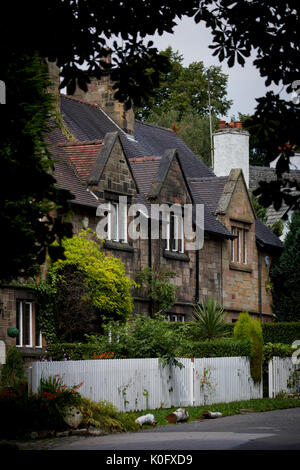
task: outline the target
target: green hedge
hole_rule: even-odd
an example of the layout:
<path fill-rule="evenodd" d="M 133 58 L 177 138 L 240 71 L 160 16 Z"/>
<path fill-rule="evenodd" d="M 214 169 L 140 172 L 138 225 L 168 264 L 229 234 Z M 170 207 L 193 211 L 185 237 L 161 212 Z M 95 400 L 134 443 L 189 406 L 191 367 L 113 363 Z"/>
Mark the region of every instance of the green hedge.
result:
<path fill-rule="evenodd" d="M 262 324 L 263 331 L 264 343 L 274 343 L 292 344 L 296 340 L 300 340 L 300 322 L 271 322 L 267 323 Z"/>
<path fill-rule="evenodd" d="M 186 342 L 178 347 L 178 357 L 193 357 L 197 358 L 208 357 L 226 357 L 245 356 L 249 356 L 251 351 L 250 341 L 241 341 L 230 339 L 220 339 L 218 340 L 210 341 L 206 341 Z"/>
<path fill-rule="evenodd" d="M 262 327 L 264 343 L 274 343 L 292 344 L 296 340 L 300 340 L 300 322 L 262 322 Z M 199 338 L 198 328 L 196 322 L 190 322 L 188 323 L 172 324 L 172 328 L 183 328 L 186 334 L 186 338 L 195 341 Z M 229 336 L 232 337 L 233 333 L 234 323 L 228 323 Z"/>
<path fill-rule="evenodd" d="M 178 346 L 176 353 L 177 357 L 195 357 L 199 358 L 204 357 L 221 357 L 244 356 L 250 356 L 250 343 L 246 341 L 236 341 L 232 339 L 225 339 L 223 340 L 189 342 L 187 341 Z M 61 361 L 64 360 L 76 360 L 93 359 L 93 355 L 100 355 L 105 352 L 108 353 L 101 345 L 78 343 L 56 343 L 48 347 L 47 354 L 44 359 L 45 360 Z M 115 355 L 116 359 L 121 356 Z"/>

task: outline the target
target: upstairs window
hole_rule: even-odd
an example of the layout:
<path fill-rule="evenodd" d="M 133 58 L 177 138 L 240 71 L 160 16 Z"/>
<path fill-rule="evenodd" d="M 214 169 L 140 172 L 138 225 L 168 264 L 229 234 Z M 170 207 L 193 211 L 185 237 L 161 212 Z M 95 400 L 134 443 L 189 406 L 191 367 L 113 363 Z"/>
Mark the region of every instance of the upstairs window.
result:
<path fill-rule="evenodd" d="M 108 216 L 107 239 L 110 241 L 125 243 L 127 243 L 127 207 L 124 205 L 120 205 L 116 202 L 109 202 Z"/>
<path fill-rule="evenodd" d="M 184 253 L 184 238 L 183 221 L 183 217 L 177 214 L 170 213 L 168 218 L 167 225 L 167 233 L 166 246 L 166 250 L 174 252 Z"/>
<path fill-rule="evenodd" d="M 242 228 L 233 226 L 231 231 L 235 238 L 231 242 L 231 262 L 235 263 L 246 264 L 248 263 L 247 256 L 248 231 L 249 230 Z"/>

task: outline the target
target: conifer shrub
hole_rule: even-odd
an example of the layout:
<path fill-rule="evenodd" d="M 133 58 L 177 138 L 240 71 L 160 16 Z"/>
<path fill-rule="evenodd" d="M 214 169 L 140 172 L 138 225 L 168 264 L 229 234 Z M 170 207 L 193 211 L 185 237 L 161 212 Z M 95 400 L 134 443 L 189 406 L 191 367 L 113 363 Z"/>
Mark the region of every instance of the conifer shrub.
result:
<path fill-rule="evenodd" d="M 250 357 L 250 367 L 251 375 L 253 379 L 254 383 L 260 383 L 262 376 L 263 350 L 263 337 L 261 324 L 258 319 L 252 319 L 248 312 L 244 312 L 239 315 L 239 318 L 235 325 L 234 330 L 234 338 L 241 340 L 249 340 L 251 348 Z"/>

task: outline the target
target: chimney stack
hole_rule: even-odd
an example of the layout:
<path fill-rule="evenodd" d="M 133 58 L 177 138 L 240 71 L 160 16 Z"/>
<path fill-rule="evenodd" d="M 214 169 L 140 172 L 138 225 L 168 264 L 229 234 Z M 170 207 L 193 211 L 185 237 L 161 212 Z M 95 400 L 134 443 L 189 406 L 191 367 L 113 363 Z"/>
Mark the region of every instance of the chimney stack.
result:
<path fill-rule="evenodd" d="M 88 89 L 86 93 L 77 86 L 73 96 L 87 102 L 98 104 L 108 116 L 112 118 L 113 121 L 128 134 L 134 135 L 134 122 L 135 118 L 133 109 L 125 111 L 125 104 L 119 102 L 114 98 L 115 90 L 112 89 L 114 83 L 110 78 L 109 74 L 107 75 L 103 75 L 99 80 L 95 77 L 90 77 L 90 81 L 87 85 Z M 110 63 L 111 57 L 109 54 L 104 60 L 108 63 Z"/>
<path fill-rule="evenodd" d="M 228 176 L 232 169 L 242 169 L 247 186 L 249 189 L 249 132 L 243 129 L 241 121 L 237 121 L 228 123 L 224 121 L 219 121 L 219 128 L 213 135 L 214 161 L 214 166 L 213 170 L 216 176 Z"/>

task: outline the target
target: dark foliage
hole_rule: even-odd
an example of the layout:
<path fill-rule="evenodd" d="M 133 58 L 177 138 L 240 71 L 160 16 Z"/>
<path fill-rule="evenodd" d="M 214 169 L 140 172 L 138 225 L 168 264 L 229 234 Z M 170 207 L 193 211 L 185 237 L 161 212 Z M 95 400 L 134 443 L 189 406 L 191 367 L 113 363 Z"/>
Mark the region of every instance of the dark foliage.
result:
<path fill-rule="evenodd" d="M 78 341 L 83 339 L 85 334 L 92 334 L 100 331 L 100 326 L 99 313 L 93 305 L 89 296 L 89 291 L 85 284 L 85 277 L 75 266 L 69 265 L 64 267 L 63 271 L 60 273 L 61 277 L 57 284 L 57 295 L 55 300 L 56 310 L 56 320 L 57 334 L 60 339 L 64 341 Z"/>
<path fill-rule="evenodd" d="M 65 223 L 59 215 L 68 211 L 67 199 L 71 199 L 71 195 L 64 191 L 57 189 L 54 184 L 55 180 L 50 174 L 53 164 L 48 153 L 45 138 L 46 132 L 49 128 L 48 121 L 52 108 L 52 97 L 44 91 L 48 85 L 47 71 L 45 63 L 36 56 L 30 57 L 26 55 L 20 56 L 12 54 L 4 74 L 0 78 L 4 78 L 7 86 L 7 104 L 0 109 L 5 111 L 2 116 L 1 131 L 0 160 L 0 173 L 2 180 L 0 187 L 1 260 L 0 267 L 0 280 L 9 280 L 17 276 L 28 277 L 38 272 L 40 266 L 44 261 L 48 249 L 54 258 L 62 255 L 61 246 L 51 247 L 52 243 L 66 235 L 70 236 L 72 232 L 70 224 Z M 54 218 L 54 210 L 58 216 Z"/>
<path fill-rule="evenodd" d="M 300 293 L 299 289 L 300 273 L 300 253 L 299 249 L 300 243 L 300 210 L 293 212 L 291 221 L 289 225 L 290 229 L 286 237 L 281 255 L 271 265 L 270 275 L 273 285 L 272 294 L 273 292 L 273 309 L 276 315 L 277 321 L 300 321 Z"/>

